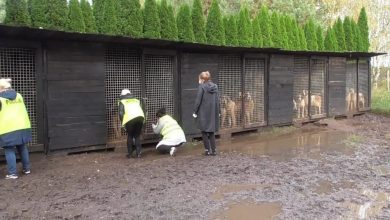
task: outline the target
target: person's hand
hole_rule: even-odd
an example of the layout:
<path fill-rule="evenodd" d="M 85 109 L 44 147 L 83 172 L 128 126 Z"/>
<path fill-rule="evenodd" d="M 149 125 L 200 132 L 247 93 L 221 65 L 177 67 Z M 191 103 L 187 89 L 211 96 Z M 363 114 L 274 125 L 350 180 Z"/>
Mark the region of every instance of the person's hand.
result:
<path fill-rule="evenodd" d="M 154 129 L 158 126 L 156 124 L 152 123 L 152 128 Z"/>
<path fill-rule="evenodd" d="M 197 114 L 193 113 L 193 115 L 191 115 L 195 118 L 197 118 Z"/>

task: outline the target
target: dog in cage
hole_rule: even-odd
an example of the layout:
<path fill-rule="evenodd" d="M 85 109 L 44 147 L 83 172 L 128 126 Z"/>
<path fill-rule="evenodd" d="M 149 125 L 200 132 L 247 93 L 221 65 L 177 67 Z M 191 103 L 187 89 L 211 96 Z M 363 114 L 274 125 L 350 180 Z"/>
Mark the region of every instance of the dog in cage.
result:
<path fill-rule="evenodd" d="M 358 98 L 359 102 L 358 103 L 359 107 L 364 108 L 365 106 L 365 95 L 364 97 L 363 93 L 359 92 L 358 94 Z"/>
<path fill-rule="evenodd" d="M 235 111 L 236 105 L 234 101 L 228 96 L 222 96 L 221 99 L 221 126 L 224 127 L 226 122 L 228 123 L 228 126 L 225 127 L 232 127 L 236 126 L 236 116 Z"/>
<path fill-rule="evenodd" d="M 308 104 L 306 100 L 307 100 L 304 95 L 300 94 L 299 93 L 297 101 L 293 100 L 294 106 L 294 110 L 298 111 L 297 112 L 297 117 L 298 119 L 303 118 L 307 115 L 307 106 Z M 305 94 L 305 92 L 302 93 Z"/>
<path fill-rule="evenodd" d="M 249 124 L 252 123 L 253 119 L 254 111 L 254 101 L 250 93 L 251 92 L 246 92 L 244 98 L 244 107 L 245 111 L 244 118 L 245 124 Z"/>
<path fill-rule="evenodd" d="M 116 111 L 111 111 L 110 115 L 111 117 L 111 127 L 113 130 L 113 137 L 114 139 L 118 139 L 121 138 L 122 134 L 121 123 L 117 109 Z"/>
<path fill-rule="evenodd" d="M 310 96 L 311 108 L 312 106 L 314 110 L 314 114 L 322 114 L 322 96 L 319 94 L 312 94 Z M 306 108 L 306 104 L 307 106 L 309 102 L 308 103 L 309 94 L 308 90 L 303 90 L 302 93 L 305 104 L 305 108 Z"/>
<path fill-rule="evenodd" d="M 356 93 L 354 89 L 353 88 L 349 88 L 349 90 L 346 96 L 347 110 L 348 111 L 354 111 L 356 107 Z"/>
<path fill-rule="evenodd" d="M 242 118 L 242 113 L 243 97 L 242 92 L 238 92 L 238 96 L 234 98 L 234 101 L 236 105 L 235 106 L 235 112 L 236 122 L 235 126 L 237 126 L 239 122 L 242 122 L 243 116 Z"/>

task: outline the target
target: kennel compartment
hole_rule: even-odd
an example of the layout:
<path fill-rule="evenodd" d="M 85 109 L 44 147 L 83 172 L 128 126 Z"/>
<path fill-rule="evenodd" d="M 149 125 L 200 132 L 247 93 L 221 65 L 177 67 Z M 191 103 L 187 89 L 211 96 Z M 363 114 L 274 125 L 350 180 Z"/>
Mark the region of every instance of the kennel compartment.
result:
<path fill-rule="evenodd" d="M 242 61 L 240 56 L 232 55 L 224 55 L 220 57 L 219 64 L 218 83 L 220 95 L 221 117 L 220 123 L 221 125 L 221 129 L 239 128 L 243 128 L 243 105 L 242 82 Z"/>
<path fill-rule="evenodd" d="M 307 57 L 294 57 L 294 74 L 293 91 L 294 117 L 294 121 L 298 121 L 305 120 L 309 118 L 309 105 L 308 101 L 309 95 L 309 65 L 310 59 Z"/>
<path fill-rule="evenodd" d="M 346 104 L 345 100 L 346 94 L 346 58 L 340 57 L 330 57 L 329 60 L 328 93 L 328 110 L 329 116 L 338 116 L 345 115 L 346 111 L 345 108 Z"/>
<path fill-rule="evenodd" d="M 349 59 L 347 60 L 346 81 L 346 85 L 345 89 L 346 95 L 345 101 L 346 103 L 346 112 L 349 113 L 355 113 L 357 110 L 357 82 L 357 59 Z"/>
<path fill-rule="evenodd" d="M 265 101 L 264 91 L 265 69 L 265 59 L 257 58 L 245 58 L 244 73 L 244 85 L 245 91 L 243 95 L 243 108 L 244 114 L 243 118 L 245 127 L 256 127 L 265 125 Z"/>
<path fill-rule="evenodd" d="M 358 95 L 357 102 L 359 111 L 365 111 L 370 109 L 370 95 L 369 91 L 370 87 L 369 70 L 369 61 L 365 59 L 359 59 L 358 66 Z"/>
<path fill-rule="evenodd" d="M 309 107 L 310 117 L 314 119 L 326 117 L 325 99 L 326 71 L 326 58 L 312 58 L 310 66 L 311 67 L 310 76 L 310 80 Z"/>

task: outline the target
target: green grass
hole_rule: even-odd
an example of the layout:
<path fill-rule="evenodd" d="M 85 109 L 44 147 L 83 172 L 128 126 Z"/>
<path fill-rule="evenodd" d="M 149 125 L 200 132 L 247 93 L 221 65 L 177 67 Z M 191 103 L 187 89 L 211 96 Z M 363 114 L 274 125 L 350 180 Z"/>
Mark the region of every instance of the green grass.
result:
<path fill-rule="evenodd" d="M 388 91 L 387 91 L 386 87 L 382 85 L 377 88 L 378 89 L 373 89 L 372 94 L 372 112 L 378 114 L 384 115 L 386 116 L 390 116 L 390 92 Z"/>

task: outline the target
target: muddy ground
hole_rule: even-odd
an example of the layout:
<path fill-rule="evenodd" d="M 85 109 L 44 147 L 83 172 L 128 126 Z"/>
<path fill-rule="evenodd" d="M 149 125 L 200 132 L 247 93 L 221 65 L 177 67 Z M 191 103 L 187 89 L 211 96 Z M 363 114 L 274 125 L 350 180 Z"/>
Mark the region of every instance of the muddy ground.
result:
<path fill-rule="evenodd" d="M 119 149 L 114 152 L 104 152 L 65 156 L 50 156 L 32 155 L 32 174 L 14 181 L 0 179 L 0 219 L 187 219 L 356 219 L 360 218 L 375 219 L 390 219 L 390 175 L 390 118 L 367 114 L 355 118 L 334 121 L 330 120 L 327 127 L 318 126 L 311 124 L 299 129 L 289 128 L 273 129 L 265 133 L 253 133 L 237 136 L 227 141 L 219 141 L 218 146 L 221 153 L 215 157 L 206 157 L 201 155 L 202 150 L 201 145 L 195 142 L 187 144 L 174 158 L 164 155 L 159 155 L 152 149 L 146 149 L 142 159 L 126 159 L 124 149 Z M 5 164 L 0 164 L 0 176 L 6 175 Z"/>

